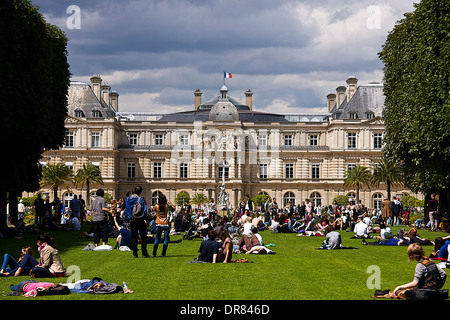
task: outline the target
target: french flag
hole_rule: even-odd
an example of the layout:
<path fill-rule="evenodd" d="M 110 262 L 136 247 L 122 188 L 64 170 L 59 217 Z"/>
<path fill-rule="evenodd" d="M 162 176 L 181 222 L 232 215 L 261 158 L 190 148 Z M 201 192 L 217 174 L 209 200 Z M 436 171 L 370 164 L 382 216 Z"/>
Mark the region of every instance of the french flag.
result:
<path fill-rule="evenodd" d="M 232 78 L 232 74 L 230 73 L 228 73 L 224 72 L 224 78 Z"/>

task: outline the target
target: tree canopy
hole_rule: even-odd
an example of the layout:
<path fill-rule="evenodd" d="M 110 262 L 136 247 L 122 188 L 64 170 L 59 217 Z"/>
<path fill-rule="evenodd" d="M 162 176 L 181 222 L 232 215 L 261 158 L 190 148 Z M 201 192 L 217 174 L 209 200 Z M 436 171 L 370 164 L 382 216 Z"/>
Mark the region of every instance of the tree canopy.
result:
<path fill-rule="evenodd" d="M 382 183 L 386 184 L 387 194 L 387 198 L 390 199 L 391 197 L 391 187 L 394 186 L 401 185 L 403 181 L 401 165 L 388 159 L 383 159 L 375 165 L 372 176 L 372 184 L 377 187 Z"/>
<path fill-rule="evenodd" d="M 41 169 L 39 161 L 43 152 L 49 149 L 57 149 L 63 145 L 65 133 L 64 121 L 67 114 L 67 95 L 70 79 L 70 75 L 66 49 L 68 40 L 64 33 L 57 27 L 46 22 L 42 15 L 38 12 L 38 8 L 26 0 L 2 1 L 0 9 L 0 85 L 2 124 L 0 131 L 0 144 L 6 147 L 2 152 L 0 159 L 1 178 L 0 183 L 0 197 L 2 201 L 0 208 L 0 213 L 4 212 L 4 201 L 7 193 L 19 193 L 23 191 L 38 191 L 41 174 Z"/>
<path fill-rule="evenodd" d="M 405 185 L 414 192 L 435 192 L 448 194 L 450 183 L 450 102 L 449 94 L 450 50 L 450 1 L 423 0 L 416 5 L 414 12 L 405 14 L 405 18 L 398 22 L 388 36 L 379 57 L 384 64 L 385 120 L 386 130 L 384 139 L 386 157 L 393 162 L 401 163 Z"/>
<path fill-rule="evenodd" d="M 51 164 L 45 167 L 42 171 L 42 178 L 40 183 L 41 187 L 50 187 L 54 193 L 53 195 L 54 199 L 57 198 L 57 192 L 59 187 L 64 187 L 69 188 L 69 184 L 73 183 L 73 177 L 74 179 L 73 171 L 63 163 L 56 164 Z"/>
<path fill-rule="evenodd" d="M 344 187 L 349 188 L 355 187 L 356 189 L 356 202 L 359 202 L 359 198 L 360 190 L 363 185 L 365 185 L 369 186 L 371 183 L 371 174 L 367 167 L 359 165 L 356 165 L 354 168 L 347 170 L 344 180 Z"/>
<path fill-rule="evenodd" d="M 85 163 L 82 168 L 78 169 L 74 177 L 75 184 L 78 186 L 82 186 L 86 185 L 87 198 L 86 201 L 87 204 L 90 208 L 90 189 L 93 184 L 98 184 L 103 185 L 103 180 L 100 169 L 99 167 L 95 165 L 90 163 Z"/>

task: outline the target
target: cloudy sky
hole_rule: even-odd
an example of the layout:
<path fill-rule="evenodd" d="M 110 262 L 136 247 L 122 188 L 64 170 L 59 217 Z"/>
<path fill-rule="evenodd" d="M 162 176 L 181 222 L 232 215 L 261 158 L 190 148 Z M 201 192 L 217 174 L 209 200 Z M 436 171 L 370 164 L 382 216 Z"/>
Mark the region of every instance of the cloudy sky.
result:
<path fill-rule="evenodd" d="M 245 102 L 244 93 L 247 89 L 253 90 L 253 105 L 256 110 L 285 113 L 326 112 L 326 95 L 345 82 L 349 75 L 355 75 L 361 84 L 383 80 L 382 65 L 377 54 L 381 49 L 388 33 L 406 12 L 414 11 L 413 0 L 309 0 L 129 0 L 31 0 L 48 21 L 60 27 L 69 36 L 68 57 L 73 79 L 88 82 L 92 74 L 98 74 L 119 93 L 119 112 L 172 112 L 193 109 L 195 89 L 203 91 L 202 101 L 207 101 L 217 94 L 222 84 L 224 71 L 232 73 L 232 78 L 226 80 L 230 96 Z"/>

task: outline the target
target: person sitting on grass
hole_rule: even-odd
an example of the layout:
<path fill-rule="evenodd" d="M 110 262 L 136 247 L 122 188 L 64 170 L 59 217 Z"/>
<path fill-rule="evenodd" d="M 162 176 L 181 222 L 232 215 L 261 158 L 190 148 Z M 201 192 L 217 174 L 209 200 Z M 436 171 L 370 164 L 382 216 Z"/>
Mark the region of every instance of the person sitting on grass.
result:
<path fill-rule="evenodd" d="M 0 276 L 13 276 L 28 275 L 32 268 L 39 264 L 33 256 L 32 248 L 28 246 L 24 246 L 22 249 L 22 252 L 20 257 L 17 262 L 10 254 L 6 253 L 4 257 L 0 272 Z"/>
<path fill-rule="evenodd" d="M 413 281 L 396 287 L 392 293 L 393 296 L 407 297 L 415 292 L 408 292 L 417 289 L 440 290 L 445 283 L 447 275 L 445 271 L 438 267 L 433 261 L 426 257 L 424 249 L 417 243 L 413 243 L 408 246 L 407 253 L 410 262 L 414 260 L 417 262 Z"/>
<path fill-rule="evenodd" d="M 241 250 L 246 251 L 250 250 L 251 248 L 255 246 L 259 246 L 263 245 L 262 242 L 262 238 L 260 234 L 258 233 L 258 229 L 253 226 L 252 225 L 251 232 L 251 236 L 249 237 L 245 234 L 244 233 L 239 241 L 238 245 Z"/>
<path fill-rule="evenodd" d="M 318 230 L 321 231 L 326 231 L 327 227 L 329 226 L 329 222 L 326 215 L 325 214 L 320 218 L 320 222 L 317 225 Z"/>
<path fill-rule="evenodd" d="M 291 231 L 289 228 L 289 217 L 288 215 L 283 213 L 283 214 L 280 215 L 279 220 L 279 224 L 277 228 L 277 232 L 280 233 L 287 233 Z"/>
<path fill-rule="evenodd" d="M 368 225 L 364 222 L 362 218 L 358 218 L 358 221 L 354 227 L 354 238 L 370 238 L 370 232 L 371 230 Z"/>
<path fill-rule="evenodd" d="M 326 233 L 326 237 L 322 245 L 322 248 L 330 250 L 335 249 L 340 249 L 342 245 L 341 236 L 339 232 L 335 231 L 335 227 L 333 225 L 329 225 L 326 229 L 325 231 Z"/>
<path fill-rule="evenodd" d="M 70 231 L 77 231 L 81 230 L 81 225 L 79 220 L 72 211 L 70 214 L 70 224 L 69 226 L 65 228 L 65 230 Z"/>
<path fill-rule="evenodd" d="M 379 225 L 381 225 L 378 227 L 374 227 L 373 230 L 375 232 L 381 234 L 374 237 L 377 239 L 380 240 L 387 240 L 393 238 L 393 236 L 394 236 L 390 227 L 386 225 L 383 221 L 380 221 Z"/>
<path fill-rule="evenodd" d="M 221 246 L 219 250 L 218 261 L 221 262 L 225 263 L 232 262 L 232 257 L 233 245 L 231 237 L 229 235 L 227 230 L 223 229 L 219 231 L 217 236 L 220 241 L 220 246 Z"/>
<path fill-rule="evenodd" d="M 199 251 L 199 257 L 198 255 L 197 261 L 202 262 L 209 262 L 216 263 L 218 259 L 217 258 L 217 257 L 219 253 L 219 249 L 220 245 L 216 240 L 217 235 L 213 228 L 208 231 L 208 236 L 206 240 L 203 240 L 201 244 L 198 253 Z"/>
<path fill-rule="evenodd" d="M 113 215 L 113 220 L 115 224 L 116 229 L 120 232 L 116 239 L 116 244 L 115 248 L 126 247 L 128 247 L 131 251 L 130 246 L 131 248 L 131 239 L 132 235 L 130 230 L 124 226 L 120 225 L 119 224 L 117 220 L 117 215 Z"/>
<path fill-rule="evenodd" d="M 40 255 L 39 262 L 31 271 L 30 275 L 32 275 L 37 278 L 40 277 L 48 278 L 53 277 L 65 277 L 65 268 L 60 258 L 54 239 L 49 237 L 47 234 L 42 234 L 38 236 L 37 241 L 38 251 Z"/>

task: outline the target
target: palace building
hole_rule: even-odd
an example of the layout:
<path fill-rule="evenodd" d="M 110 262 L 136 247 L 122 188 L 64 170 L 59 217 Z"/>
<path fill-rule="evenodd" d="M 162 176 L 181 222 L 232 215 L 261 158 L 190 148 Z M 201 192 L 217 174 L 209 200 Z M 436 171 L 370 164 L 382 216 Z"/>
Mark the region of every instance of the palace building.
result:
<path fill-rule="evenodd" d="M 232 205 L 235 209 L 240 199 L 248 194 L 253 197 L 263 192 L 276 198 L 279 204 L 298 203 L 308 198 L 315 203 L 330 204 L 335 196 L 344 194 L 354 199 L 356 191 L 343 188 L 345 172 L 356 165 L 362 165 L 372 169 L 382 157 L 384 127 L 383 116 L 384 104 L 383 85 L 379 83 L 359 84 L 355 76 L 348 77 L 346 86 L 339 86 L 327 96 L 327 112 L 290 114 L 260 112 L 253 104 L 251 90 L 243 91 L 244 102 L 231 97 L 225 84 L 219 90 L 217 95 L 203 103 L 201 90 L 194 91 L 193 106 L 191 110 L 173 113 L 136 113 L 119 111 L 119 95 L 97 75 L 91 78 L 89 83 L 71 81 L 68 98 L 67 134 L 65 146 L 58 150 L 45 151 L 42 160 L 43 165 L 64 163 L 76 172 L 87 162 L 99 166 L 104 182 L 102 186 L 95 185 L 90 188 L 93 194 L 100 187 L 117 199 L 123 197 L 137 185 L 144 187 L 143 195 L 149 203 L 154 203 L 160 191 L 173 201 L 178 192 L 185 191 L 191 196 L 200 193 L 217 201 L 218 187 L 225 174 L 225 185 Z M 363 186 L 360 193 L 361 202 L 369 207 L 379 207 L 387 192 L 381 185 L 379 190 Z M 69 190 L 59 188 L 59 198 L 68 201 L 76 194 L 81 194 L 86 198 L 86 190 L 74 186 Z M 393 187 L 392 194 L 410 194 L 409 190 Z M 47 189 L 40 191 L 53 196 Z"/>

